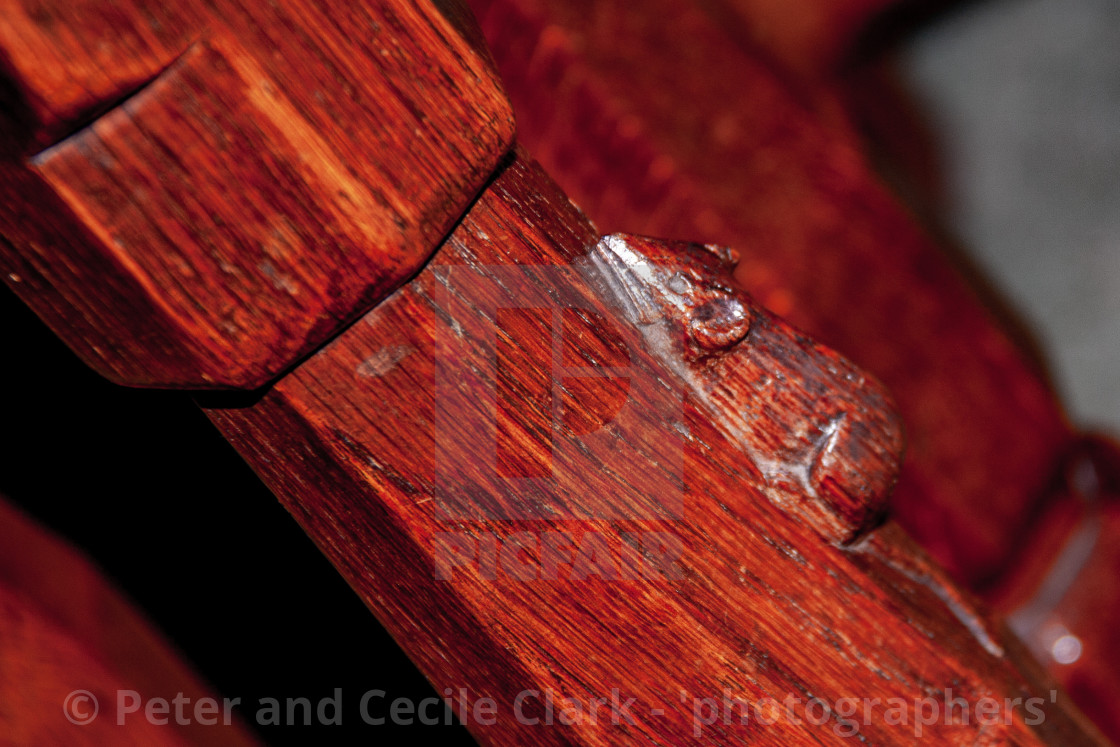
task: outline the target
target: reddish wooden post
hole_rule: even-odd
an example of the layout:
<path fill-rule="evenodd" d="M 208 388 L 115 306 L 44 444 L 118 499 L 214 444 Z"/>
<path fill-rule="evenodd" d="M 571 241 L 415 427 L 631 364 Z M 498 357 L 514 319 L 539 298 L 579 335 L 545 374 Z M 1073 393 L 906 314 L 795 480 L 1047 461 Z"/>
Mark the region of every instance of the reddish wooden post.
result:
<path fill-rule="evenodd" d="M 101 45 L 84 40 L 73 71 L 79 93 L 35 77 L 27 39 L 47 50 L 101 27 L 73 22 L 87 7 L 21 16 L 25 34 L 0 25 L 21 116 L 8 124 L 4 273 L 74 348 L 115 379 L 142 386 L 261 387 L 254 403 L 206 410 L 436 686 L 454 693 L 460 719 L 486 744 L 722 743 L 744 737 L 762 745 L 844 740 L 856 734 L 876 743 L 908 744 L 921 732 L 945 743 L 1090 744 L 1098 737 L 1077 712 L 1020 664 L 1017 647 L 882 513 L 902 456 L 902 427 L 881 384 L 756 304 L 733 278 L 730 250 L 598 232 L 524 151 L 509 149 L 510 113 L 475 39 L 427 3 L 394 2 L 360 7 L 297 3 L 124 13 L 150 49 L 106 89 Z M 127 100 L 41 154 L 30 155 L 109 101 L 103 88 Z M 524 397 L 516 417 L 502 421 L 508 449 L 498 450 L 496 394 Z M 497 372 L 499 352 L 524 370 L 525 383 Z M 189 44 L 148 39 L 166 23 Z M 492 698 L 494 718 L 473 707 Z"/>
<path fill-rule="evenodd" d="M 0 23 L 10 101 L 5 132 L 0 225 L 6 281 L 93 367 L 115 381 L 135 386 L 252 388 L 271 380 L 417 271 L 490 175 L 512 141 L 513 118 L 488 61 L 432 4 L 265 3 L 173 4 L 141 0 L 131 4 L 75 3 L 14 5 Z"/>

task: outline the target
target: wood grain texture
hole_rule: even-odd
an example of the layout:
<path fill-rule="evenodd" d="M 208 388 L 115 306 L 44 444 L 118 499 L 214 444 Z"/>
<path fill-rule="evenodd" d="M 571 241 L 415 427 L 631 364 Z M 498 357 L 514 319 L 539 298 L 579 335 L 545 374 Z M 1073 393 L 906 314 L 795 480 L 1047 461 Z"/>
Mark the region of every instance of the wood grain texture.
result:
<path fill-rule="evenodd" d="M 512 142 L 513 120 L 488 56 L 459 32 L 469 28 L 461 16 L 451 22 L 432 4 L 258 3 L 229 1 L 213 5 L 16 3 L 0 24 L 10 116 L 4 134 L 0 230 L 12 243 L 0 251 L 4 279 L 89 363 L 114 381 L 137 386 L 254 388 L 280 373 L 414 273 L 480 189 Z"/>
<path fill-rule="evenodd" d="M 889 397 L 881 386 L 834 352 L 815 343 L 753 302 L 731 277 L 739 258 L 726 248 L 612 234 L 598 243 L 591 255 L 612 294 L 620 301 L 622 315 L 642 331 L 643 343 L 686 383 L 688 393 L 710 410 L 717 428 L 747 454 L 757 488 L 779 505 L 792 508 L 797 519 L 815 526 L 826 540 L 846 545 L 885 516 L 887 499 L 897 477 L 902 451 L 902 430 Z"/>
<path fill-rule="evenodd" d="M 1068 503 L 1040 500 L 1053 453 L 1069 434 L 1045 387 L 952 270 L 874 179 L 843 120 L 813 110 L 834 95 L 811 87 L 878 1 L 827 8 L 810 3 L 776 36 L 773 4 L 659 1 L 648 7 L 522 0 L 478 0 L 539 152 L 606 226 L 737 244 L 744 260 L 715 244 L 668 243 L 619 233 L 603 237 L 522 152 L 481 195 L 429 266 L 404 287 L 489 178 L 511 143 L 513 123 L 492 63 L 461 2 L 374 4 L 225 2 L 215 5 L 17 5 L 0 23 L 3 114 L 0 227 L 6 280 L 91 363 L 114 380 L 140 386 L 257 387 L 314 353 L 244 408 L 213 405 L 208 412 L 436 685 L 496 699 L 499 721 L 488 726 L 460 705 L 460 716 L 484 743 L 847 742 L 910 744 L 918 724 L 892 722 L 883 711 L 896 700 L 916 719 L 919 699 L 998 700 L 1000 720 L 948 717 L 923 724 L 924 736 L 946 744 L 1091 744 L 1100 737 L 1038 674 L 1018 646 L 884 514 L 902 454 L 902 429 L 889 397 L 873 378 L 755 303 L 743 287 L 871 366 L 894 386 L 916 439 L 900 494 L 901 515 L 958 575 L 978 584 L 1001 573 L 1016 537 L 1038 516 L 1055 519 L 1050 545 L 1069 537 Z M 809 723 L 804 712 L 737 723 L 743 707 L 790 699 L 862 703 L 864 711 Z M 574 723 L 548 728 L 513 717 L 528 690 L 527 716 L 548 718 L 544 692 L 582 704 Z M 6 625 L 41 648 L 54 638 L 49 621 L 31 614 Z M 1062 610 L 1083 619 L 1102 577 L 1091 577 Z M 638 705 L 621 724 L 586 707 L 634 698 Z M 750 25 L 735 44 L 718 24 L 739 11 Z M 697 722 L 701 711 L 731 700 L 738 715 Z M 1079 667 L 1070 687 L 1087 687 L 1104 670 Z M 796 87 L 773 60 L 805 63 Z"/>
<path fill-rule="evenodd" d="M 772 724 L 715 722 L 695 731 L 696 699 L 879 698 L 859 738 L 875 744 L 912 744 L 913 726 L 890 725 L 880 709 L 892 696 L 912 700 L 950 689 L 963 698 L 1025 698 L 1048 690 L 1016 671 L 1017 650 L 892 523 L 871 530 L 851 502 L 817 502 L 809 490 L 832 481 L 877 504 L 883 473 L 861 493 L 869 466 L 889 472 L 899 446 L 896 426 L 875 384 L 750 303 L 708 250 L 619 237 L 599 242 L 596 232 L 534 164 L 521 155 L 487 189 L 426 270 L 248 406 L 209 408 L 210 415 L 437 687 L 495 699 L 501 718 L 488 727 L 462 709 L 459 715 L 483 744 L 727 743 L 747 739 L 753 744 L 846 743 L 843 724 L 777 717 Z M 509 427 L 510 448 L 535 465 L 551 450 L 551 479 L 502 476 L 494 465 L 493 399 L 502 340 L 541 367 L 604 382 L 588 409 L 612 411 L 623 346 L 629 352 L 629 392 L 680 392 L 680 400 L 643 400 L 608 419 L 605 451 L 528 385 L 520 411 L 539 410 Z M 1030 727 L 1020 704 L 1005 724 L 950 719 L 927 727 L 926 736 L 941 744 L 1078 744 L 1097 738 L 1075 712 L 1046 698 L 1044 722 Z M 757 447 L 780 451 L 813 442 L 814 433 L 789 433 L 785 410 L 819 406 L 818 419 L 840 411 L 868 428 L 838 432 L 833 453 L 846 464 L 809 472 L 810 484 L 759 469 Z M 544 717 L 543 692 L 580 699 L 634 697 L 633 724 L 581 719 L 566 726 L 530 725 L 513 717 L 512 706 L 523 691 L 536 690 L 523 715 Z M 754 380 L 762 360 L 788 376 L 786 395 Z M 830 542 L 837 523 L 865 531 L 845 548 Z M 620 276 L 604 266 L 628 249 L 636 253 Z M 656 438 L 630 443 L 630 428 L 656 429 Z M 554 310 L 546 313 L 496 314 L 499 308 Z M 680 480 L 673 480 L 673 444 L 679 445 Z M 647 343 L 660 329 L 670 340 L 664 347 Z M 556 340 L 557 328 L 574 334 L 578 343 Z M 563 308 L 582 311 L 564 324 Z"/>
<path fill-rule="evenodd" d="M 601 229 L 687 239 L 736 247 L 744 255 L 735 275 L 759 302 L 884 381 L 899 406 L 910 442 L 893 503 L 894 515 L 957 579 L 979 590 L 999 577 L 1039 505 L 1070 431 L 1060 407 L 1033 365 L 916 222 L 890 194 L 864 158 L 859 140 L 840 118 L 824 118 L 810 102 L 834 95 L 823 87 L 806 94 L 770 62 L 731 38 L 702 4 L 671 0 L 644 3 L 531 0 L 472 0 L 517 113 L 521 141 Z"/>

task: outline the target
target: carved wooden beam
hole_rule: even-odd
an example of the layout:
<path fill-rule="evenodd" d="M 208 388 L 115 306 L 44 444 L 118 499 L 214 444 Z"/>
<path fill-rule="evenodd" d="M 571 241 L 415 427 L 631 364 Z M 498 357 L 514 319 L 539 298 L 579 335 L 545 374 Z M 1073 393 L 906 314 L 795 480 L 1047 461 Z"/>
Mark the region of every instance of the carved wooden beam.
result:
<path fill-rule="evenodd" d="M 896 400 L 909 438 L 905 464 L 890 503 L 894 516 L 953 576 L 1015 621 L 1025 638 L 1054 675 L 1078 693 L 1095 719 L 1120 739 L 1120 724 L 1107 704 L 1120 689 L 1118 650 L 1110 641 L 1120 610 L 1114 594 L 1083 595 L 1086 588 L 1109 589 L 1117 568 L 1104 548 L 1116 543 L 1107 520 L 1112 493 L 1070 489 L 1071 472 L 1083 482 L 1107 486 L 1120 450 L 1099 438 L 1075 436 L 1037 361 L 980 290 L 970 285 L 941 246 L 884 186 L 852 121 L 867 113 L 846 108 L 834 79 L 835 52 L 851 44 L 852 22 L 884 6 L 877 2 L 769 4 L 763 0 L 697 3 L 669 0 L 642 3 L 535 0 L 473 0 L 519 119 L 519 139 L 602 229 L 689 238 L 735 246 L 744 254 L 735 276 L 763 304 L 881 378 Z M 876 101 L 881 130 L 904 142 L 910 132 L 887 102 Z M 1082 651 L 1077 662 L 1051 649 L 1062 638 Z M 1020 608 L 1038 596 L 1049 598 L 1043 615 Z M 886 90 L 881 81 L 858 97 L 865 102 Z M 785 23 L 770 36 L 778 14 Z M 1085 562 L 1067 563 L 1069 552 Z"/>
<path fill-rule="evenodd" d="M 12 3 L 0 21 L 7 99 L 0 217 L 7 282 L 93 367 L 115 381 L 135 386 L 252 388 L 271 380 L 413 274 L 481 188 L 512 141 L 513 119 L 487 57 L 431 4 L 266 3 L 172 4 L 140 0 L 128 3 Z"/>
<path fill-rule="evenodd" d="M 518 115 L 520 140 L 602 230 L 680 237 L 733 246 L 744 254 L 735 276 L 762 303 L 882 379 L 897 401 L 910 437 L 905 468 L 892 505 L 901 523 L 961 582 L 980 588 L 999 575 L 1040 502 L 1071 434 L 1061 409 L 1042 377 L 932 240 L 886 188 L 865 158 L 856 134 L 814 110 L 758 53 L 734 41 L 703 5 L 681 0 L 655 0 L 644 4 L 558 0 L 472 0 Z"/>
<path fill-rule="evenodd" d="M 909 744 L 915 732 L 884 720 L 886 705 L 955 693 L 966 700 L 1021 701 L 993 723 L 943 721 L 927 727 L 939 742 L 1089 740 L 1078 719 L 1017 671 L 1011 642 L 892 524 L 872 529 L 896 470 L 901 446 L 899 425 L 880 387 L 833 352 L 818 347 L 753 303 L 735 283 L 725 258 L 706 248 L 620 236 L 601 239 L 537 166 L 520 155 L 495 179 L 424 272 L 248 406 L 208 409 L 208 414 L 269 485 L 440 691 L 466 689 L 466 703 L 494 701 L 504 716 L 491 725 L 462 710 L 460 719 L 485 744 L 611 744 L 620 741 L 723 744 L 741 734 L 761 745 L 837 739 L 854 730 L 875 743 Z M 797 711 L 815 697 L 831 706 L 851 697 L 877 714 L 851 727 L 834 713 L 823 730 Z M 581 704 L 584 715 L 563 728 L 541 728 L 545 692 Z M 609 708 L 592 724 L 584 711 L 593 699 L 635 698 L 623 724 L 611 724 Z M 516 387 L 505 389 L 520 417 L 498 431 L 503 361 L 516 361 Z M 619 408 L 611 390 L 618 377 L 628 377 L 628 400 Z M 534 395 L 533 381 L 550 381 L 551 404 Z M 586 412 L 610 414 L 600 428 L 587 429 Z M 1022 703 L 1046 709 L 1041 728 Z M 765 709 L 800 700 L 790 715 Z"/>
<path fill-rule="evenodd" d="M 20 106 L 6 128 L 1 262 L 7 281 L 85 358 L 112 378 L 135 385 L 257 389 L 239 400 L 202 398 L 206 411 L 485 744 L 658 742 L 786 744 L 860 737 L 875 743 L 910 744 L 920 730 L 943 743 L 1076 744 L 1100 739 L 1065 698 L 1036 675 L 1017 646 L 883 514 L 901 459 L 903 432 L 888 396 L 874 378 L 755 303 L 739 283 L 769 244 L 748 242 L 735 278 L 731 250 L 615 234 L 603 237 L 511 137 L 509 112 L 488 62 L 460 12 L 428 3 L 222 4 L 216 7 L 117 6 L 110 21 L 96 5 L 58 6 L 12 14 L 0 27 L 9 98 Z M 812 136 L 792 150 L 821 160 L 822 172 L 783 199 L 780 188 L 751 208 L 755 220 L 779 206 L 790 219 L 797 194 L 855 195 L 850 202 L 815 202 L 826 218 L 867 210 L 860 230 L 906 225 L 861 177 L 851 151 Z M 872 270 L 883 244 L 868 241 L 849 268 L 838 251 L 823 267 L 841 274 Z M 899 264 L 919 283 L 921 252 L 904 243 Z M 35 60 L 49 52 L 68 59 L 40 74 Z M 674 69 L 649 55 L 654 72 Z M 969 713 L 950 716 L 957 697 Z M 815 133 L 807 118 L 792 130 Z"/>

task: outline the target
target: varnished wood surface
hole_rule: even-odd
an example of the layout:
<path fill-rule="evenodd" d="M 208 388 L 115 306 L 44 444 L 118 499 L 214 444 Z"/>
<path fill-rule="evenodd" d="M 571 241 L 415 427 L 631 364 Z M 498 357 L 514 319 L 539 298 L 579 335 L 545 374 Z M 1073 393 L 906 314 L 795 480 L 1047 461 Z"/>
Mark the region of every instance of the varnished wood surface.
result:
<path fill-rule="evenodd" d="M 1114 742 L 1120 734 L 1120 716 L 1113 705 L 1120 696 L 1120 678 L 1116 677 L 1120 659 L 1115 632 L 1120 624 L 1120 573 L 1120 556 L 1117 539 L 1120 535 L 1120 448 L 1114 440 L 1096 433 L 1083 437 L 1062 455 L 1061 467 L 1051 488 L 1051 500 L 1022 539 L 1005 581 L 990 602 L 1040 660 L 1046 663 L 1079 705 Z"/>
<path fill-rule="evenodd" d="M 486 54 L 431 4 L 265 3 L 140 3 L 10 3 L 0 23 L 7 105 L 0 228 L 16 247 L 0 246 L 2 276 L 89 363 L 114 381 L 137 386 L 254 387 L 277 375 L 415 272 L 482 185 L 512 141 L 513 119 Z"/>
<path fill-rule="evenodd" d="M 474 5 L 492 42 L 518 116 L 524 143 L 601 227 L 728 243 L 742 253 L 737 277 L 763 302 L 882 378 L 899 405 L 908 436 L 907 458 L 891 503 L 893 514 L 958 580 L 981 594 L 1004 616 L 1022 613 L 1010 596 L 1041 594 L 1083 532 L 1084 507 L 1055 486 L 1068 470 L 1065 456 L 1075 445 L 1063 411 L 1018 329 L 987 307 L 991 300 L 968 286 L 944 252 L 884 187 L 851 120 L 875 119 L 873 147 L 914 163 L 914 121 L 898 119 L 898 94 L 878 100 L 891 90 L 874 74 L 838 85 L 837 57 L 853 27 L 839 23 L 828 41 L 792 60 L 782 51 L 817 43 L 823 27 L 787 25 L 788 38 L 763 34 L 772 17 L 760 3 L 657 3 L 639 8 L 623 3 L 576 4 L 511 0 L 477 0 Z M 1107 581 L 1116 567 L 1102 548 L 1115 542 L 1106 520 L 1082 576 L 1069 579 L 1031 635 L 1033 651 L 1115 737 L 1120 734 L 1108 703 L 1118 688 L 1112 636 L 1115 599 Z M 824 8 L 810 2 L 791 12 L 818 22 L 829 13 L 859 15 L 873 4 Z M 1064 634 L 1082 648 L 1078 664 L 1058 661 L 1050 647 Z M 731 10 L 743 16 L 728 25 Z"/>
<path fill-rule="evenodd" d="M 625 472 L 605 463 L 597 474 L 556 469 L 546 495 L 555 514 L 518 519 L 531 492 L 440 490 L 443 468 L 464 448 L 475 472 L 452 474 L 451 480 L 493 481 L 486 434 L 455 403 L 454 390 L 471 395 L 470 378 L 486 378 L 496 365 L 484 339 L 440 305 L 440 285 L 462 302 L 479 281 L 483 296 L 508 269 L 576 267 L 594 257 L 595 233 L 537 167 L 520 155 L 487 190 L 426 271 L 248 407 L 208 411 L 218 426 L 251 463 L 438 688 L 468 688 L 472 698 L 491 697 L 507 711 L 524 689 L 551 690 L 583 701 L 620 691 L 640 702 L 632 727 L 582 723 L 560 728 L 532 727 L 507 716 L 492 726 L 466 723 L 483 743 L 724 743 L 736 733 L 760 744 L 846 741 L 834 731 L 783 719 L 771 727 L 715 724 L 694 735 L 691 698 L 730 696 L 747 700 L 810 693 L 825 699 L 912 697 L 950 687 L 967 699 L 1021 697 L 1044 691 L 1017 672 L 1005 639 L 893 524 L 874 530 L 846 549 L 827 542 L 804 485 L 789 490 L 800 502 L 775 494 L 750 457 L 760 441 L 726 427 L 718 409 L 687 387 L 683 405 L 683 513 L 675 517 L 655 485 L 666 454 L 638 453 L 633 459 L 660 457 L 644 470 L 632 461 Z M 493 572 L 446 555 L 449 543 L 543 536 L 548 531 L 609 536 L 611 550 L 625 558 L 625 532 L 654 531 L 680 539 L 679 577 L 627 578 L 624 564 L 573 579 L 563 562 L 556 581 L 537 578 L 544 551 L 537 544 Z M 927 732 L 941 744 L 973 744 L 979 741 L 1070 744 L 1092 739 L 1066 707 L 1049 705 L 1045 722 L 1032 731 L 1018 711 L 1009 724 L 941 723 Z M 647 367 L 659 381 L 669 382 L 682 351 L 637 347 L 632 371 Z M 621 330 L 629 323 L 594 288 L 594 281 L 565 289 Z M 909 744 L 914 732 L 876 720 L 859 730 L 872 743 Z M 440 348 L 449 336 L 460 356 L 448 400 L 440 398 Z M 440 418 L 450 406 L 461 438 L 440 455 Z M 887 453 L 896 448 L 881 421 L 875 431 L 854 437 L 852 456 L 886 433 Z M 596 504 L 615 514 L 619 501 L 640 519 L 594 520 Z M 749 386 L 724 380 L 729 398 L 750 405 Z M 520 445 L 540 449 L 541 436 L 525 430 Z M 462 495 L 489 502 L 472 514 Z M 573 441 L 573 430 L 559 427 L 557 441 Z M 670 316 L 661 327 L 681 329 Z M 484 302 L 472 324 L 482 324 Z"/>
<path fill-rule="evenodd" d="M 757 304 L 742 287 L 887 379 L 913 432 L 899 494 L 900 515 L 959 577 L 978 584 L 1000 573 L 1015 539 L 1029 524 L 1067 428 L 1042 381 L 867 167 L 834 93 L 811 87 L 876 3 L 834 12 L 813 3 L 781 39 L 766 30 L 774 10 L 764 3 L 689 5 L 666 0 L 644 7 L 499 1 L 479 4 L 526 122 L 527 140 L 601 224 L 595 229 L 521 150 L 506 161 L 513 123 L 489 59 L 461 4 L 265 5 L 19 7 L 0 25 L 9 105 L 3 147 L 5 279 L 88 360 L 113 379 L 138 386 L 256 387 L 295 367 L 246 403 L 213 399 L 207 411 L 435 684 L 493 698 L 506 713 L 492 726 L 459 714 L 484 743 L 724 742 L 742 735 L 759 744 L 847 740 L 843 724 L 697 722 L 697 703 L 726 697 L 750 703 L 804 696 L 830 703 L 866 699 L 861 739 L 906 744 L 918 733 L 874 714 L 876 706 L 944 694 L 1005 702 L 1002 721 L 948 719 L 923 725 L 939 743 L 1089 744 L 1099 736 L 1031 666 L 1018 647 L 883 514 L 898 473 L 904 438 L 890 397 L 875 379 Z M 587 722 L 542 730 L 508 713 L 528 690 L 578 698 L 635 698 L 634 723 Z M 796 85 L 774 63 L 803 57 L 831 25 L 836 32 Z M 620 228 L 737 245 L 742 261 L 721 247 L 610 234 Z M 719 23 L 739 12 L 753 24 L 733 42 Z M 1026 699 L 1041 704 L 1042 721 L 1026 717 Z"/>
<path fill-rule="evenodd" d="M 908 435 L 906 462 L 891 506 L 898 519 L 957 579 L 978 589 L 998 578 L 1044 495 L 1070 431 L 1059 405 L 1033 366 L 866 162 L 859 139 L 842 118 L 823 113 L 814 104 L 836 100 L 833 90 L 818 86 L 806 94 L 775 69 L 762 52 L 731 34 L 703 4 L 666 0 L 645 3 L 530 0 L 474 0 L 474 5 L 518 115 L 520 140 L 604 232 L 624 231 L 735 246 L 742 256 L 735 276 L 763 304 L 883 380 L 898 404 Z M 813 2 L 804 12 L 827 12 Z"/>

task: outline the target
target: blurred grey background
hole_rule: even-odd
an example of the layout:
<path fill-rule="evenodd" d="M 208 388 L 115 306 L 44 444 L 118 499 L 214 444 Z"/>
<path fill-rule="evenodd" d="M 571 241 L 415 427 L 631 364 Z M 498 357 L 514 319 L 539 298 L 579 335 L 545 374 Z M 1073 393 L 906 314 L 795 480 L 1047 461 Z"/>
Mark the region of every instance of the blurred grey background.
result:
<path fill-rule="evenodd" d="M 1042 346 L 1055 383 L 1076 424 L 1120 433 L 1120 0 L 992 0 L 967 5 L 927 25 L 901 49 L 902 76 L 927 114 L 939 144 L 948 203 L 944 220 L 1033 331 Z"/>

